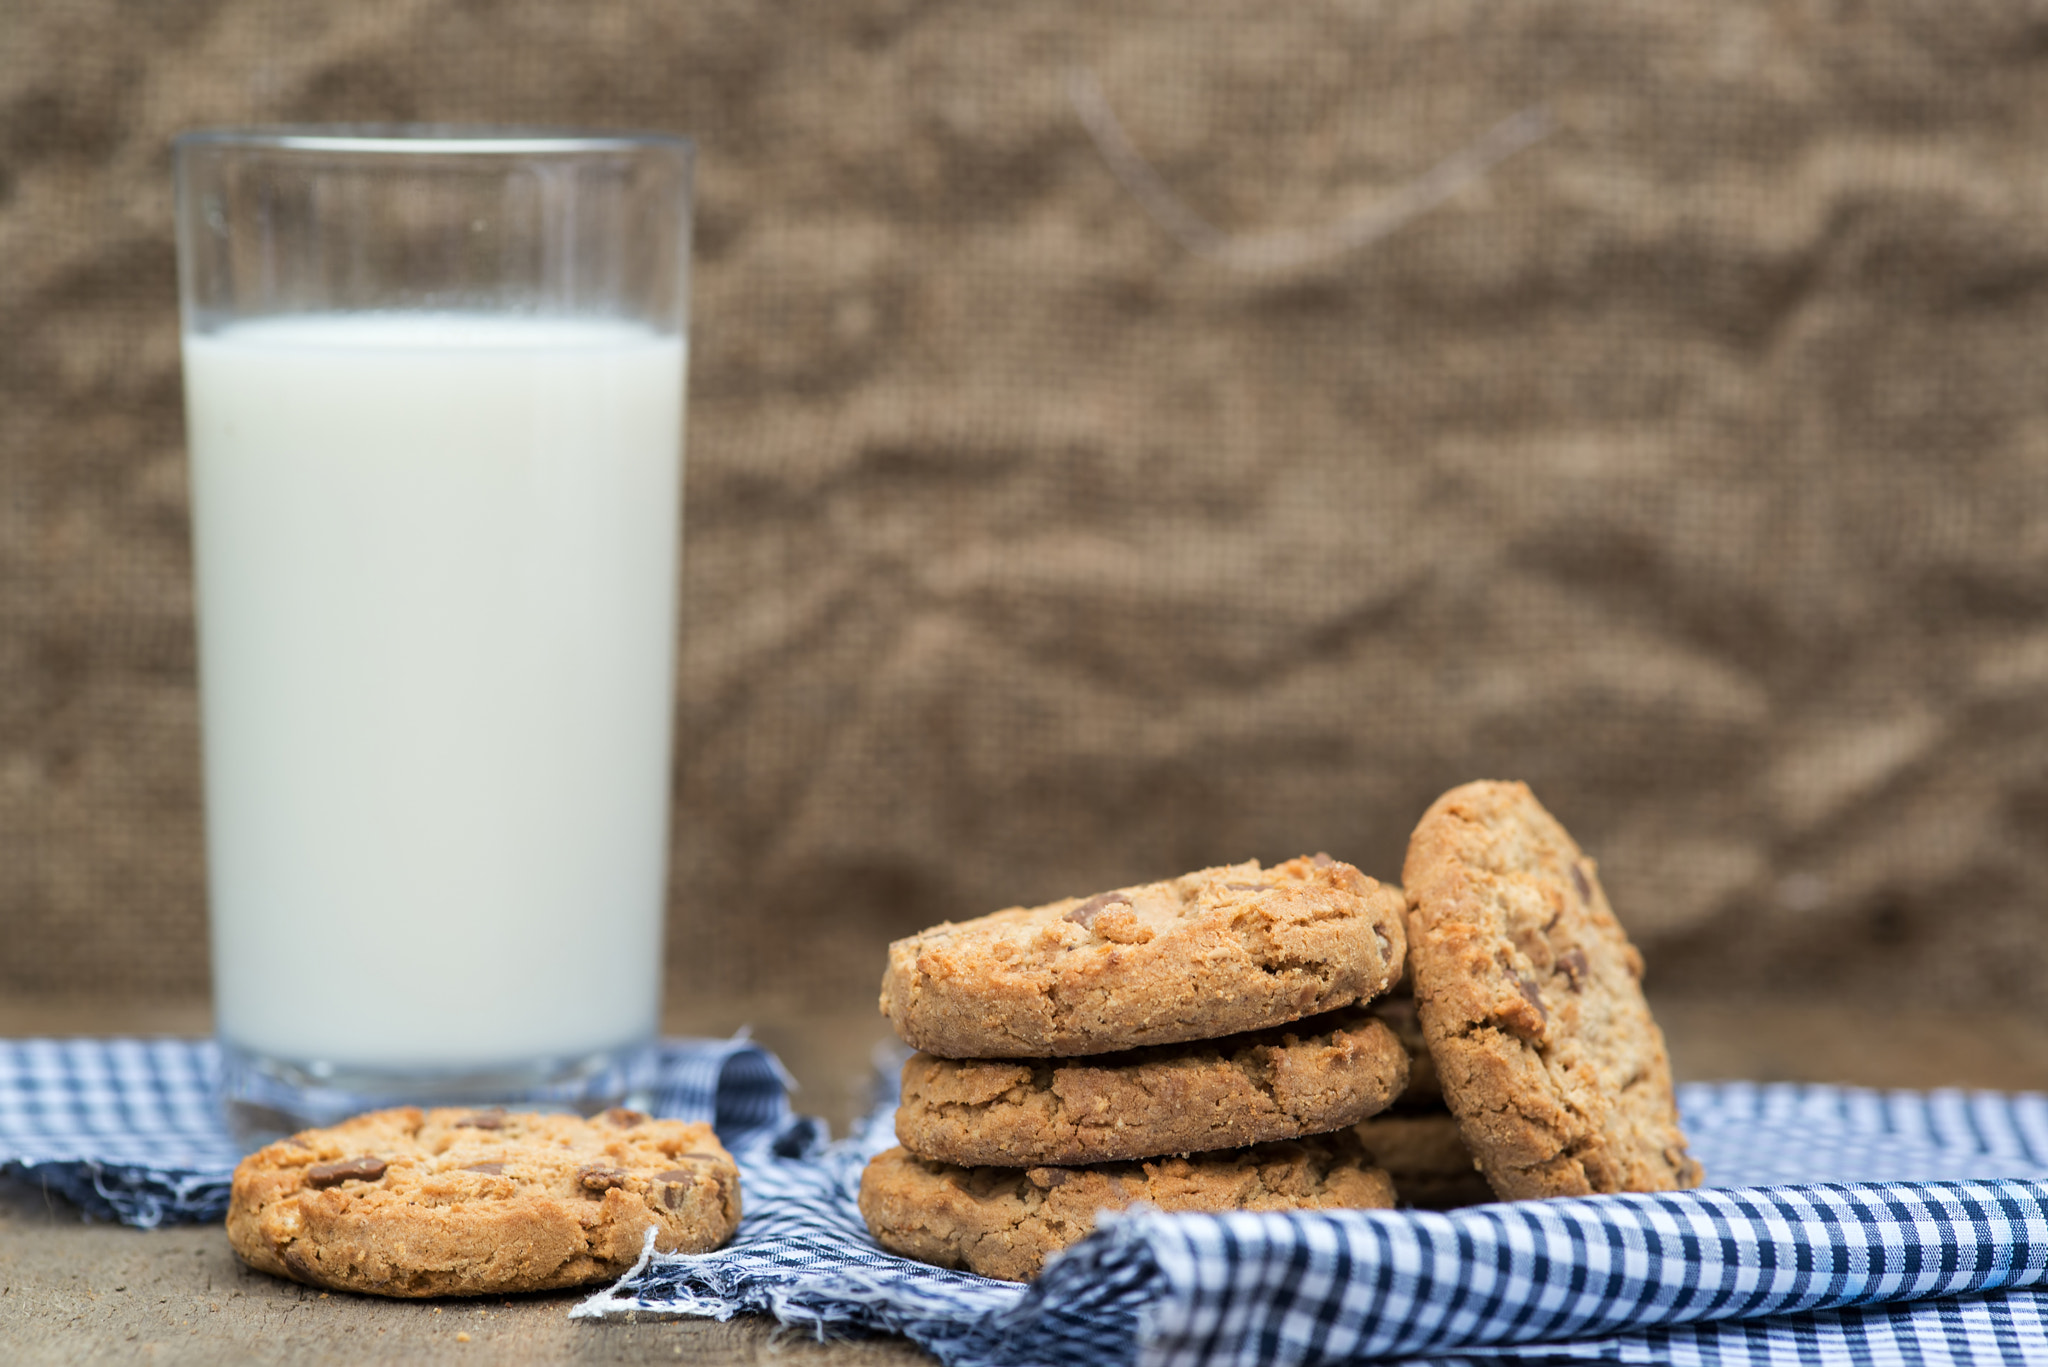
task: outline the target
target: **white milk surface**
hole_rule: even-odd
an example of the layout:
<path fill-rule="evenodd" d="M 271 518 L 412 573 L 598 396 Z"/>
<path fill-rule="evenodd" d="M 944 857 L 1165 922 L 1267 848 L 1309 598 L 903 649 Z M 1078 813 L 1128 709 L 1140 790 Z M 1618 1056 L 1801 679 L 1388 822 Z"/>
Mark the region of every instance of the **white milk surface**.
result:
<path fill-rule="evenodd" d="M 684 343 L 628 324 L 400 314 L 311 316 L 241 324 L 183 340 L 195 529 L 216 1021 L 225 1040 L 274 1058 L 367 1069 L 480 1069 L 607 1049 L 651 1037 L 658 1026 L 679 544 Z"/>

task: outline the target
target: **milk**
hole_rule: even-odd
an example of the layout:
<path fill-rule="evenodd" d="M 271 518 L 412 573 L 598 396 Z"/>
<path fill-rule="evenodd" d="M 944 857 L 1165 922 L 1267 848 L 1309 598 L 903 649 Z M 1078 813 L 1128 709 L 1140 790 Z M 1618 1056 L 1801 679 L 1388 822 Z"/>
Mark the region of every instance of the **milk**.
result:
<path fill-rule="evenodd" d="M 224 1042 L 317 1069 L 477 1070 L 587 1054 L 652 1038 L 659 1010 L 678 561 L 684 343 L 626 323 L 425 314 L 333 314 L 243 323 L 183 339 L 195 528 L 215 1010 Z"/>

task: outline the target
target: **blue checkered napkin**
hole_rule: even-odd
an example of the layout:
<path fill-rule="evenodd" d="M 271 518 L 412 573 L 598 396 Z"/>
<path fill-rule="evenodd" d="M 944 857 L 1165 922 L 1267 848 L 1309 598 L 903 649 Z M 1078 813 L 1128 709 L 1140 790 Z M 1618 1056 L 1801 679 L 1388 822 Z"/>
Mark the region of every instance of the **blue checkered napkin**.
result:
<path fill-rule="evenodd" d="M 871 1244 L 853 1204 L 862 1165 L 892 1141 L 887 1104 L 851 1139 L 816 1154 L 783 1159 L 759 1150 L 743 1158 L 748 1216 L 733 1246 L 710 1255 L 656 1256 L 575 1312 L 595 1318 L 642 1310 L 723 1317 L 763 1309 L 792 1324 L 903 1332 L 950 1363 L 1298 1363 L 1485 1359 L 1756 1364 L 2048 1362 L 2048 1213 L 2048 1098 L 1955 1093 L 1889 1094 L 1838 1088 L 1727 1084 L 1682 1088 L 1681 1105 L 1694 1150 L 1719 1186 L 1698 1192 L 1493 1205 L 1458 1211 L 1121 1216 L 1057 1259 L 1029 1289 L 892 1258 Z"/>
<path fill-rule="evenodd" d="M 214 1095 L 219 1056 L 212 1042 L 175 1039 L 0 1039 L 0 1177 L 25 1177 L 65 1196 L 93 1214 L 139 1226 L 222 1219 L 226 1209 L 230 1174 L 241 1153 L 223 1126 Z M 791 1117 L 782 1065 L 743 1034 L 730 1040 L 672 1040 L 664 1043 L 654 1109 L 664 1117 L 712 1121 L 727 1145 L 750 1151 L 800 1153 L 815 1146 L 822 1131 L 815 1123 Z"/>
<path fill-rule="evenodd" d="M 0 1175 L 29 1175 L 95 1214 L 146 1227 L 166 1222 L 220 1218 L 226 1209 L 228 1176 L 239 1155 L 221 1124 L 212 1090 L 219 1065 L 213 1043 L 173 1039 L 59 1040 L 0 1040 Z"/>

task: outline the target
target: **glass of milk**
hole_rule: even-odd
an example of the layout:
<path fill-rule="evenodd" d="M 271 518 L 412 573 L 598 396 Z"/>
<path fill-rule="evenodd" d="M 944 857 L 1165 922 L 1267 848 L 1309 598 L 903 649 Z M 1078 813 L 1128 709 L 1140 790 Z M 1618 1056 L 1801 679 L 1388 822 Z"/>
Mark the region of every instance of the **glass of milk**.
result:
<path fill-rule="evenodd" d="M 227 1114 L 245 1138 L 272 1134 L 386 1104 L 535 1104 L 591 1110 L 636 1099 L 650 1086 L 660 1007 L 677 601 L 692 147 L 680 138 L 341 126 L 195 132 L 176 140 L 177 219 L 195 555 L 214 997 Z"/>

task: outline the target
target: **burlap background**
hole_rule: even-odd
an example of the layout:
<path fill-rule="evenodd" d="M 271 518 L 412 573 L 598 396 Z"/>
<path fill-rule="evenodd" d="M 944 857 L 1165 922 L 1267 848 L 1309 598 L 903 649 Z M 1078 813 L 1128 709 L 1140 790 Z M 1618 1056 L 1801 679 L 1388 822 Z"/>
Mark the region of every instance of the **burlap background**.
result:
<path fill-rule="evenodd" d="M 931 921 L 1231 860 L 1327 849 L 1392 877 L 1411 823 L 1438 789 L 1471 776 L 1526 776 L 1599 857 L 1661 983 L 1954 1003 L 2040 1000 L 2048 986 L 2048 12 L 2037 3 L 1613 3 L 787 4 L 12 0 L 0 7 L 0 986 L 201 992 L 206 972 L 192 633 L 166 139 L 182 127 L 230 121 L 414 119 L 641 126 L 693 133 L 702 143 L 670 965 L 677 989 L 812 1003 L 870 993 L 884 940 Z M 1373 204 L 1516 109 L 1543 104 L 1558 131 L 1424 219 L 1369 247 L 1265 273 L 1204 261 L 1166 235 L 1111 172 L 1067 97 L 1071 69 L 1092 71 L 1138 147 L 1191 206 L 1235 234 L 1324 225 Z M 564 935 L 566 969 L 602 972 L 602 950 Z"/>

